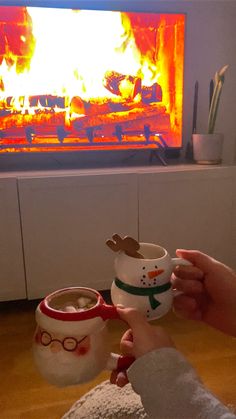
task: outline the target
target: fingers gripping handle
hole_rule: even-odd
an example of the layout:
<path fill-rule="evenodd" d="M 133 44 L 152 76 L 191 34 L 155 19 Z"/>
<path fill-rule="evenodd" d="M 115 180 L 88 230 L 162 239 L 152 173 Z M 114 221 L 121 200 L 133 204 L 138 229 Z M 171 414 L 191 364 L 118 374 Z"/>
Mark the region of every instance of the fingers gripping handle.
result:
<path fill-rule="evenodd" d="M 179 265 L 186 266 L 192 266 L 192 263 L 185 259 L 181 258 L 172 258 L 173 267 L 175 267 Z M 175 289 L 173 291 L 174 298 L 178 296 L 183 294 L 183 292 Z"/>
<path fill-rule="evenodd" d="M 114 370 L 119 372 L 120 371 L 126 371 L 131 365 L 135 360 L 135 358 L 131 356 L 125 356 L 113 353 L 110 353 L 110 354 L 107 361 L 106 368 L 107 370 L 112 371 Z M 115 306 L 104 304 L 103 307 L 102 314 L 103 320 L 114 319 L 120 319 L 120 317 L 117 310 Z"/>
<path fill-rule="evenodd" d="M 179 265 L 186 266 L 192 266 L 192 263 L 185 259 L 181 258 L 172 258 L 173 267 L 175 267 Z"/>
<path fill-rule="evenodd" d="M 135 360 L 135 358 L 131 356 L 123 356 L 118 354 L 112 353 L 111 352 L 107 362 L 106 369 L 112 371 L 112 370 L 121 371 L 126 371 L 132 364 Z"/>
<path fill-rule="evenodd" d="M 105 304 L 101 306 L 101 312 L 100 314 L 103 320 L 116 319 L 120 319 L 120 317 L 115 306 L 113 305 L 111 305 Z"/>

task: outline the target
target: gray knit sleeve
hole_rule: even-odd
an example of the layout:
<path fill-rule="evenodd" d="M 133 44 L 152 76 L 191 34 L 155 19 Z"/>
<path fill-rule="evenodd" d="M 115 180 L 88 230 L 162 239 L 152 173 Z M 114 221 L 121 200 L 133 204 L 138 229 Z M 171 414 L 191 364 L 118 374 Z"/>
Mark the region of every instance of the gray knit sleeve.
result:
<path fill-rule="evenodd" d="M 175 419 L 236 419 L 236 416 L 232 413 L 209 391 L 204 387 L 192 366 L 187 361 L 175 348 L 163 348 L 151 352 L 137 359 L 128 370 L 128 377 L 135 392 L 140 395 L 144 407 L 150 418 Z"/>

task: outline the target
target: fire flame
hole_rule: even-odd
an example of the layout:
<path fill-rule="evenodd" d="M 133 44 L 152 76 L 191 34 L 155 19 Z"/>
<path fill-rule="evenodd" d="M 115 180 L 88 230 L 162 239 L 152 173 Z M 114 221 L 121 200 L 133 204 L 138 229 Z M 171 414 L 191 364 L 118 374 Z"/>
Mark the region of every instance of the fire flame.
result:
<path fill-rule="evenodd" d="M 100 97 L 107 96 L 108 92 L 103 85 L 103 78 L 106 71 L 111 68 L 116 71 L 125 74 L 136 74 L 140 69 L 139 56 L 140 54 L 135 44 L 134 38 L 131 33 L 125 51 L 120 51 L 122 39 L 125 35 L 120 13 L 108 12 L 102 12 L 98 21 L 97 11 L 81 11 L 39 8 L 26 8 L 32 19 L 33 33 L 36 40 L 35 52 L 31 58 L 30 70 L 17 74 L 16 65 L 9 68 L 5 60 L 1 66 L 1 76 L 4 81 L 4 94 L 8 96 L 26 96 L 39 94 L 72 95 L 77 95 L 83 98 Z"/>
<path fill-rule="evenodd" d="M 24 65 L 19 65 L 20 60 L 14 60 L 14 55 L 7 46 L 0 62 L 0 105 L 8 100 L 7 106 L 23 113 L 33 113 L 41 107 L 39 101 L 34 106 L 30 105 L 30 97 L 40 95 L 47 95 L 64 96 L 67 110 L 73 97 L 79 97 L 83 100 L 100 99 L 108 98 L 116 100 L 128 100 L 141 101 L 138 91 L 134 98 L 134 82 L 141 80 L 143 86 L 152 86 L 155 82 L 160 85 L 163 93 L 162 101 L 170 117 L 172 131 L 181 135 L 182 125 L 183 60 L 184 50 L 184 15 L 151 15 L 104 11 L 99 12 L 86 10 L 54 9 L 32 7 L 24 8 L 17 8 L 24 11 L 23 20 L 17 23 L 17 29 L 28 27 L 28 32 L 22 30 L 19 34 L 19 39 Z M 119 83 L 119 97 L 115 96 L 113 91 L 107 89 L 104 79 L 109 71 L 119 74 L 130 75 Z M 55 106 L 54 111 L 61 112 L 62 108 Z M 5 38 L 6 44 L 9 44 L 9 39 Z"/>

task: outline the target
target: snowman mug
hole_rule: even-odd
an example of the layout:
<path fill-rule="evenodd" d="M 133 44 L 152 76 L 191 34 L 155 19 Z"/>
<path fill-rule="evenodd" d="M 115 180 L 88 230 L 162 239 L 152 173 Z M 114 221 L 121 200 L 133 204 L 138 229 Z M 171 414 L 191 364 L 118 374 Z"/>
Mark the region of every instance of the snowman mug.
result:
<path fill-rule="evenodd" d="M 121 304 L 125 307 L 130 307 L 135 308 L 143 313 L 148 320 L 152 320 L 157 319 L 163 316 L 171 309 L 173 300 L 173 292 L 170 280 L 172 272 L 177 265 L 191 265 L 190 261 L 180 258 L 171 258 L 166 249 L 158 245 L 150 243 L 140 243 L 138 252 L 142 256 L 138 258 L 130 255 L 123 251 L 120 251 L 115 259 L 115 269 L 116 277 L 112 284 L 111 291 L 111 298 L 114 305 Z"/>
<path fill-rule="evenodd" d="M 34 337 L 33 347 L 33 351 L 35 362 L 42 376 L 50 383 L 60 387 L 84 383 L 94 379 L 103 369 L 114 370 L 126 370 L 135 361 L 133 357 L 118 355 L 110 352 L 108 340 L 107 319 L 118 319 L 119 316 L 115 306 L 106 304 L 103 299 L 100 293 L 93 289 L 82 287 L 72 287 L 59 290 L 47 296 L 41 301 L 36 310 L 36 319 L 37 325 Z M 79 300 L 82 304 L 82 308 L 75 307 Z"/>

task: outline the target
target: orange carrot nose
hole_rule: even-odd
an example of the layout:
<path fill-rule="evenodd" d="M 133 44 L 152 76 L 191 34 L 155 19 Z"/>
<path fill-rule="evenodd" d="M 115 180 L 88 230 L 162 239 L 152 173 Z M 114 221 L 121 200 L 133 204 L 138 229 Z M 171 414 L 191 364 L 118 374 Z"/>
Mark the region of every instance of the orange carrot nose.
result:
<path fill-rule="evenodd" d="M 164 272 L 164 270 L 162 269 L 157 269 L 159 270 L 149 271 L 148 274 L 149 279 L 152 279 Z"/>

